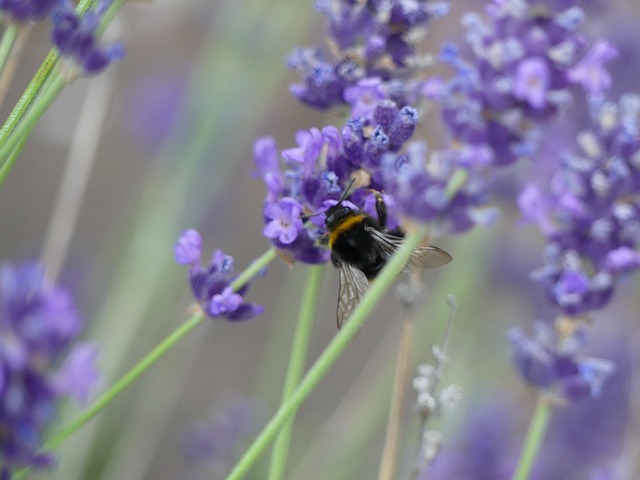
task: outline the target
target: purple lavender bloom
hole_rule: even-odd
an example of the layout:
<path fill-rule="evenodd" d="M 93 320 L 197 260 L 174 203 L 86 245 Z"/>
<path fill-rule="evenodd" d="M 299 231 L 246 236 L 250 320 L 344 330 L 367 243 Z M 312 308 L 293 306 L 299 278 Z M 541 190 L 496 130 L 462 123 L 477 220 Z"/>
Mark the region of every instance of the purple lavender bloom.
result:
<path fill-rule="evenodd" d="M 99 352 L 98 345 L 85 342 L 77 345 L 71 350 L 67 358 L 54 378 L 55 387 L 58 392 L 64 394 L 71 396 L 80 403 L 84 404 L 88 403 L 91 393 L 101 384 L 101 376 L 97 366 L 97 357 Z"/>
<path fill-rule="evenodd" d="M 42 433 L 56 416 L 58 400 L 68 394 L 85 401 L 91 389 L 100 380 L 94 365 L 95 357 L 95 347 L 77 345 L 65 360 L 65 355 L 82 328 L 82 323 L 67 291 L 46 284 L 42 267 L 34 263 L 16 267 L 6 264 L 0 266 L 0 433 L 0 478 L 7 478 L 18 469 L 28 466 L 38 468 L 50 466 L 54 459 L 52 455 L 38 453 L 42 445 Z M 58 366 L 62 361 L 63 366 L 59 371 Z"/>
<path fill-rule="evenodd" d="M 0 0 L 0 12 L 13 20 L 22 22 L 33 21 L 38 21 L 47 17 L 59 2 L 59 0 Z"/>
<path fill-rule="evenodd" d="M 604 64 L 617 58 L 618 54 L 617 49 L 612 45 L 605 41 L 598 41 L 591 49 L 580 62 L 571 69 L 568 73 L 568 78 L 575 83 L 581 84 L 588 93 L 595 96 L 600 96 L 611 87 L 612 79 L 608 71 L 604 68 Z"/>
<path fill-rule="evenodd" d="M 111 63 L 124 57 L 125 52 L 121 43 L 117 42 L 107 46 L 100 44 L 96 33 L 101 18 L 110 5 L 111 0 L 100 0 L 94 9 L 87 12 L 82 16 L 77 15 L 72 3 L 68 0 L 61 0 L 57 8 L 53 11 L 51 16 L 52 24 L 51 39 L 61 56 L 69 58 L 83 75 L 93 75 L 101 72 Z"/>
<path fill-rule="evenodd" d="M 428 59 L 417 52 L 416 45 L 426 32 L 432 20 L 447 15 L 450 3 L 421 0 L 410 2 L 402 0 L 362 2 L 343 0 L 320 0 L 315 6 L 326 15 L 333 59 L 329 59 L 320 50 L 311 48 L 298 49 L 288 58 L 288 66 L 301 74 L 302 82 L 291 86 L 291 91 L 294 96 L 309 106 L 324 109 L 346 104 L 352 104 L 352 118 L 363 116 L 375 108 L 374 99 L 382 99 L 383 91 L 393 85 L 393 77 L 401 72 L 407 77 L 407 73 L 421 69 L 428 64 Z"/>
<path fill-rule="evenodd" d="M 496 402 L 495 398 L 503 398 L 497 394 L 491 402 L 486 401 L 477 408 L 473 407 L 473 412 L 467 415 L 465 421 L 459 423 L 463 428 L 452 445 L 444 444 L 442 450 L 431 465 L 423 470 L 418 480 L 508 480 L 512 476 L 517 460 L 517 443 L 513 441 L 516 417 L 513 408 L 503 402 Z"/>
<path fill-rule="evenodd" d="M 202 249 L 202 239 L 200 234 L 197 230 L 189 229 L 182 234 L 174 247 L 174 251 L 175 259 L 178 264 L 184 264 L 197 265 L 200 261 Z"/>
<path fill-rule="evenodd" d="M 291 244 L 298 236 L 299 232 L 303 227 L 303 223 L 300 217 L 302 210 L 302 205 L 293 198 L 283 198 L 277 203 L 269 203 L 265 204 L 264 215 L 268 222 L 265 226 L 263 234 L 268 238 L 277 239 L 282 244 L 287 245 Z"/>
<path fill-rule="evenodd" d="M 560 408 L 556 410 L 532 477 L 536 480 L 555 478 L 574 480 L 589 478 L 599 478 L 595 474 L 603 469 L 605 465 L 618 457 L 623 450 L 632 410 L 633 345 L 627 332 L 612 333 L 610 328 L 604 328 L 608 333 L 602 333 L 600 337 L 605 337 L 605 342 L 599 345 L 599 353 L 604 354 L 614 362 L 616 366 L 600 396 L 591 398 L 572 404 L 570 408 Z"/>
<path fill-rule="evenodd" d="M 212 318 L 223 317 L 232 321 L 245 320 L 262 314 L 264 310 L 260 305 L 243 301 L 248 289 L 250 284 L 245 284 L 238 291 L 234 292 L 231 286 L 236 277 L 234 273 L 233 258 L 218 250 L 214 252 L 211 262 L 205 269 L 200 263 L 202 242 L 200 234 L 195 230 L 191 229 L 183 232 L 174 247 L 174 254 L 177 263 L 191 265 L 189 274 L 192 291 L 197 302 L 206 314 Z"/>
<path fill-rule="evenodd" d="M 518 372 L 523 379 L 532 386 L 547 391 L 553 391 L 570 401 L 575 401 L 587 396 L 598 397 L 601 393 L 603 384 L 615 370 L 614 364 L 606 360 L 582 356 L 581 352 L 586 343 L 586 332 L 579 322 L 560 318 L 553 326 L 541 320 L 535 322 L 532 337 L 528 337 L 521 328 L 513 328 L 510 332 L 510 342 L 512 347 L 514 363 Z"/>
<path fill-rule="evenodd" d="M 516 67 L 515 75 L 514 96 L 521 100 L 527 101 L 531 107 L 538 109 L 545 107 L 549 83 L 549 69 L 544 59 L 536 57 L 524 59 Z"/>
<path fill-rule="evenodd" d="M 637 172 L 640 158 L 640 140 L 638 136 L 640 113 L 640 96 L 626 95 L 617 103 L 599 100 L 593 102 L 591 127 L 578 135 L 579 152 L 567 152 L 562 155 L 560 167 L 551 180 L 548 193 L 539 191 L 538 213 L 532 213 L 533 208 L 526 207 L 524 213 L 528 218 L 536 214 L 548 240 L 544 265 L 532 273 L 532 277 L 541 283 L 551 300 L 564 314 L 577 315 L 601 308 L 611 300 L 617 280 L 640 269 L 638 249 L 640 242 L 640 176 Z"/>

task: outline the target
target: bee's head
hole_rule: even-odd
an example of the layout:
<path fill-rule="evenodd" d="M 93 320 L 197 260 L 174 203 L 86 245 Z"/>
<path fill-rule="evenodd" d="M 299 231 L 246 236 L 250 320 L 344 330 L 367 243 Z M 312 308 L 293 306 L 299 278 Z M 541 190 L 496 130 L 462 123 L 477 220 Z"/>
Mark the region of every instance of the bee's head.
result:
<path fill-rule="evenodd" d="M 330 232 L 334 230 L 341 224 L 343 223 L 345 218 L 347 218 L 355 213 L 353 209 L 345 205 L 341 201 L 335 205 L 331 207 L 326 211 L 325 224 L 328 231 Z"/>

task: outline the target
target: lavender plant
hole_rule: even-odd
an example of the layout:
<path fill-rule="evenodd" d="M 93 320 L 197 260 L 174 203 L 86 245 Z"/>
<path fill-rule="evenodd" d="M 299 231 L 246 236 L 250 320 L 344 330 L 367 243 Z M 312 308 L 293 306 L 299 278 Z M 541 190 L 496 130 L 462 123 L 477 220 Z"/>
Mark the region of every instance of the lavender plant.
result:
<path fill-rule="evenodd" d="M 592 125 L 577 138 L 581 153 L 560 154 L 548 190 L 528 186 L 518 200 L 526 218 L 534 222 L 548 239 L 544 265 L 534 273 L 559 315 L 553 322 L 536 321 L 532 339 L 520 328 L 510 332 L 516 371 L 539 392 L 540 399 L 519 461 L 513 454 L 490 463 L 494 477 L 528 478 L 550 417 L 551 401 L 571 403 L 602 395 L 615 371 L 614 362 L 584 354 L 587 335 L 584 316 L 608 304 L 619 281 L 640 267 L 637 239 L 638 98 L 627 94 L 617 103 L 605 99 L 613 80 L 605 67 L 618 54 L 613 46 L 603 39 L 589 39 L 584 31 L 585 12 L 572 0 L 494 0 L 487 3 L 484 14 L 468 14 L 462 19 L 466 35 L 460 45 L 448 41 L 436 50 L 423 41 L 439 19 L 449 13 L 449 2 L 389 0 L 320 0 L 316 7 L 327 18 L 326 48 L 297 48 L 286 61 L 301 77 L 289 90 L 303 105 L 334 114 L 332 124 L 297 132 L 295 147 L 280 150 L 273 137 L 260 137 L 254 144 L 255 165 L 268 190 L 262 207 L 263 235 L 273 245 L 241 274 L 234 273 L 233 258 L 217 249 L 208 265 L 201 265 L 203 239 L 196 230 L 185 230 L 173 248 L 176 263 L 187 265 L 194 306 L 190 317 L 77 417 L 41 440 L 55 400 L 49 380 L 38 379 L 34 388 L 44 392 L 45 415 L 33 421 L 35 433 L 26 438 L 13 421 L 14 395 L 6 395 L 6 428 L 1 428 L 3 479 L 22 467 L 40 466 L 50 459 L 50 451 L 108 406 L 126 388 L 208 317 L 237 321 L 259 316 L 266 309 L 245 299 L 250 282 L 279 256 L 291 264 L 309 264 L 280 407 L 227 478 L 242 479 L 269 445 L 275 441 L 267 477 L 271 480 L 285 477 L 295 415 L 345 351 L 427 233 L 430 240 L 469 233 L 476 225 L 493 225 L 498 215 L 492 197 L 493 181 L 509 168 L 535 156 L 552 123 L 573 104 L 589 103 Z M 1 2 L 0 7 L 11 25 L 6 29 L 0 52 L 10 52 L 18 23 L 51 17 L 53 48 L 0 131 L 0 186 L 5 181 L 32 129 L 72 78 L 100 73 L 124 54 L 121 43 L 104 44 L 99 35 L 124 2 L 81 2 L 76 10 L 64 2 Z M 339 332 L 304 374 L 313 321 L 320 302 L 322 267 L 328 260 L 326 212 L 340 201 L 344 207 L 363 212 L 404 238 Z M 31 349 L 31 319 L 11 311 L 6 317 L 12 325 L 0 357 L 6 360 L 0 371 L 0 392 L 16 383 L 18 365 L 38 366 L 39 362 L 25 362 L 11 347 L 16 339 Z M 53 383 L 62 391 L 78 390 L 87 397 L 87 384 L 95 375 L 90 367 L 93 351 L 78 349 Z M 167 188 L 167 230 L 175 237 L 179 229 L 179 209 L 170 202 L 189 192 L 186 180 L 207 147 L 181 139 L 189 161 L 174 188 Z M 421 476 L 431 478 L 428 467 L 441 441 L 422 427 Z M 424 419 L 434 411 L 433 382 L 420 388 Z M 437 122 L 445 131 L 444 138 L 427 148 L 424 131 Z M 30 278 L 13 275 L 14 291 L 37 292 Z M 205 139 L 215 122 L 201 121 L 192 136 Z M 459 465 L 445 469 L 457 478 L 476 470 Z M 455 456 L 444 443 L 444 460 L 435 459 L 435 470 Z M 379 478 L 396 478 L 395 462 L 390 462 Z M 379 200 L 385 203 L 388 218 L 380 218 Z M 385 447 L 385 456 L 399 457 L 394 447 Z M 17 296 L 3 291 L 3 305 Z M 423 367 L 423 383 L 434 380 Z M 60 319 L 46 320 L 47 329 Z M 479 434 L 467 443 L 478 443 Z"/>

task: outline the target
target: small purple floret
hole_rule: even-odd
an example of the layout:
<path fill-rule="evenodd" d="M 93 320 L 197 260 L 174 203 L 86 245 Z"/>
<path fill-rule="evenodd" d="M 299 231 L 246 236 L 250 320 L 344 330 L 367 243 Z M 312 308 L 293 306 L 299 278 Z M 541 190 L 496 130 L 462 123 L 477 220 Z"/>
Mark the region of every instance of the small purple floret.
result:
<path fill-rule="evenodd" d="M 189 264 L 194 265 L 200 262 L 202 245 L 202 241 L 200 233 L 192 228 L 182 233 L 174 247 L 175 261 L 179 264 Z"/>
<path fill-rule="evenodd" d="M 201 235 L 195 230 L 187 230 L 180 237 L 174 248 L 177 263 L 191 265 L 189 277 L 193 293 L 196 300 L 206 314 L 213 318 L 222 317 L 232 321 L 249 319 L 263 313 L 263 307 L 243 300 L 249 288 L 249 282 L 235 291 L 231 285 L 236 278 L 234 271 L 234 259 L 219 249 L 214 252 L 208 267 L 204 267 L 200 264 L 201 252 Z"/>
<path fill-rule="evenodd" d="M 125 54 L 124 46 L 119 42 L 108 45 L 101 45 L 97 36 L 97 30 L 102 16 L 111 3 L 111 0 L 100 0 L 94 9 L 81 16 L 76 12 L 72 3 L 68 0 L 61 0 L 57 8 L 53 10 L 51 17 L 52 25 L 51 40 L 62 56 L 69 58 L 78 68 L 83 75 L 93 75 L 101 72 L 112 62 L 123 58 Z"/>

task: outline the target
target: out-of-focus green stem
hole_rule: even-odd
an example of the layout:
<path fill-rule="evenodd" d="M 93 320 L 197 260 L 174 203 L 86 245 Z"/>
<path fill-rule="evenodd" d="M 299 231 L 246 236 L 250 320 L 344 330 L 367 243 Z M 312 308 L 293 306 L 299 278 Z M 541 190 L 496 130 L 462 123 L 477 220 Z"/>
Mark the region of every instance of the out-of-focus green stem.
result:
<path fill-rule="evenodd" d="M 550 416 L 552 409 L 550 402 L 540 395 L 537 402 L 536 407 L 529 426 L 517 468 L 513 476 L 513 480 L 526 480 L 528 479 L 548 425 Z"/>
<path fill-rule="evenodd" d="M 307 357 L 307 353 L 312 331 L 314 316 L 320 292 L 324 266 L 310 266 L 304 292 L 301 299 L 300 310 L 293 342 L 290 360 L 284 386 L 282 399 L 283 403 L 290 397 L 302 377 Z M 284 478 L 293 426 L 293 418 L 283 428 L 275 443 L 271 460 L 269 475 L 269 480 L 279 480 Z"/>
<path fill-rule="evenodd" d="M 297 410 L 317 386 L 360 330 L 366 319 L 405 265 L 407 260 L 424 235 L 426 231 L 422 228 L 406 237 L 402 245 L 383 269 L 378 277 L 344 326 L 310 369 L 298 387 L 282 405 L 227 478 L 227 480 L 241 480 L 283 427 L 290 420 Z"/>
<path fill-rule="evenodd" d="M 20 155 L 28 138 L 26 136 L 20 139 L 20 140 L 7 160 L 0 168 L 0 187 L 2 186 L 10 170 L 15 163 L 17 159 Z"/>

